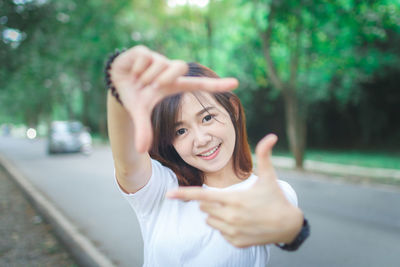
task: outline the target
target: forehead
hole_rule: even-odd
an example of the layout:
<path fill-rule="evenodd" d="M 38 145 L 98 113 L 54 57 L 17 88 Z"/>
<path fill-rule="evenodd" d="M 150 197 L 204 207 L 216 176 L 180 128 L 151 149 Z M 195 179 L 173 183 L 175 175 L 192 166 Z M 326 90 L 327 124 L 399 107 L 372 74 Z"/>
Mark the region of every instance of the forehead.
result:
<path fill-rule="evenodd" d="M 180 107 L 178 113 L 178 119 L 184 117 L 188 115 L 192 115 L 197 113 L 205 108 L 209 107 L 213 107 L 218 109 L 219 110 L 223 109 L 222 107 L 215 99 L 211 94 L 203 92 L 197 92 L 195 93 L 187 93 L 183 94 L 180 103 Z"/>
<path fill-rule="evenodd" d="M 183 94 L 181 101 L 181 106 L 186 105 L 192 104 L 196 104 L 201 107 L 204 106 L 208 105 L 206 104 L 212 105 L 216 105 L 218 104 L 214 97 L 209 93 L 205 92 L 196 92 L 192 93 L 187 93 Z"/>

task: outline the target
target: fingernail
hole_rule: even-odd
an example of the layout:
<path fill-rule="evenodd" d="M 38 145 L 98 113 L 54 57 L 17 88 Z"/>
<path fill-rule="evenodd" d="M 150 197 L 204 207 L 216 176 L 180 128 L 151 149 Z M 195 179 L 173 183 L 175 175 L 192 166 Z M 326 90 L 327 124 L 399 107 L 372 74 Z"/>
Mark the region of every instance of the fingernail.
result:
<path fill-rule="evenodd" d="M 271 133 L 272 134 L 269 134 L 265 137 L 271 140 L 273 140 L 277 139 L 277 136 L 275 134 Z"/>

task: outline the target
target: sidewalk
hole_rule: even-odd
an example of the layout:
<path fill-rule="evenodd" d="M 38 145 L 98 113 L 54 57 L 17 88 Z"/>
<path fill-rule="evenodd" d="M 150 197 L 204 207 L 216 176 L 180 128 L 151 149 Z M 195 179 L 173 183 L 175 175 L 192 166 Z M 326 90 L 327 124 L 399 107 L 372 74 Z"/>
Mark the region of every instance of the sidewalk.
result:
<path fill-rule="evenodd" d="M 400 180 L 400 172 L 399 170 L 379 168 L 362 167 L 358 166 L 331 163 L 321 162 L 309 160 L 305 160 L 304 164 L 304 168 L 306 171 L 337 175 L 348 176 L 355 176 L 365 178 L 387 178 L 396 180 Z M 295 163 L 293 158 L 273 156 L 272 159 L 273 165 L 278 168 L 294 169 Z"/>
<path fill-rule="evenodd" d="M 61 245 L 59 241 L 53 236 L 53 227 L 43 220 L 41 216 L 32 207 L 26 197 L 10 178 L 4 172 L 0 167 L 0 204 L 2 215 L 0 218 L 0 266 L 56 266 L 75 267 L 77 266 L 67 252 L 65 247 Z"/>
<path fill-rule="evenodd" d="M 48 223 L 52 226 L 53 230 L 57 237 L 69 251 L 69 252 L 77 263 L 82 266 L 96 267 L 94 266 L 110 267 L 115 266 L 85 235 L 81 234 L 76 225 L 70 220 L 40 191 L 4 156 L 0 154 L 0 166 L 10 178 L 14 180 L 15 184 L 19 187 L 26 198 L 29 202 L 44 219 Z"/>

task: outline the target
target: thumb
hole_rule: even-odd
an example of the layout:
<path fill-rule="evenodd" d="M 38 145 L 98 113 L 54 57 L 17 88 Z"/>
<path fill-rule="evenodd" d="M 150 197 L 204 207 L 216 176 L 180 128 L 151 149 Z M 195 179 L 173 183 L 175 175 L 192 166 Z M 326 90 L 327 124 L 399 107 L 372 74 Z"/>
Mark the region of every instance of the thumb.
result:
<path fill-rule="evenodd" d="M 276 135 L 272 134 L 269 134 L 266 136 L 261 140 L 259 142 L 256 147 L 257 165 L 258 172 L 259 177 L 263 177 L 268 176 L 274 171 L 271 160 L 272 149 L 278 139 Z"/>
<path fill-rule="evenodd" d="M 136 149 L 139 153 L 143 153 L 148 151 L 150 147 L 152 142 L 153 134 L 151 122 L 151 115 L 146 108 L 138 108 L 133 112 L 129 112 L 133 120 L 134 128 L 134 133 L 135 145 Z"/>

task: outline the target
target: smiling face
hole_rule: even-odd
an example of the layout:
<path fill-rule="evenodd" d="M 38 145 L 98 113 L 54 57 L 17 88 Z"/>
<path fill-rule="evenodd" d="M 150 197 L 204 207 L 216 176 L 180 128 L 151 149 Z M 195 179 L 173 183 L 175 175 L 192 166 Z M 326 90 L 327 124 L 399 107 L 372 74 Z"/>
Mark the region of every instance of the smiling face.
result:
<path fill-rule="evenodd" d="M 157 104 L 152 113 L 153 143 L 149 153 L 151 157 L 172 170 L 177 176 L 179 186 L 199 186 L 219 180 L 214 178 L 229 177 L 234 179 L 227 183 L 233 184 L 236 178 L 243 179 L 248 178 L 252 171 L 252 164 L 251 151 L 247 140 L 247 136 L 244 110 L 239 98 L 231 92 L 205 93 L 198 92 L 193 94 L 178 94 L 167 97 Z M 197 63 L 188 63 L 189 70 L 185 76 L 194 77 L 220 78 L 213 71 Z M 209 112 L 202 112 L 205 108 Z M 221 182 L 218 186 L 224 186 Z"/>
<path fill-rule="evenodd" d="M 180 108 L 175 126 L 175 137 L 173 143 L 174 148 L 181 158 L 188 164 L 204 172 L 206 177 L 218 173 L 234 172 L 232 162 L 232 157 L 235 146 L 236 136 L 234 127 L 229 114 L 210 94 L 204 93 L 199 94 L 197 99 L 195 95 L 187 93 L 182 96 Z M 201 102 L 198 100 L 201 96 Z"/>

